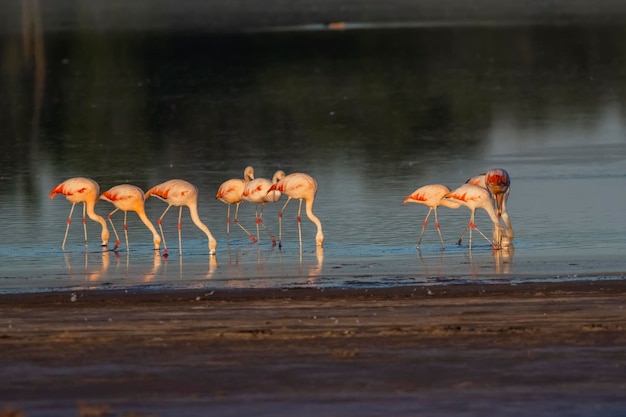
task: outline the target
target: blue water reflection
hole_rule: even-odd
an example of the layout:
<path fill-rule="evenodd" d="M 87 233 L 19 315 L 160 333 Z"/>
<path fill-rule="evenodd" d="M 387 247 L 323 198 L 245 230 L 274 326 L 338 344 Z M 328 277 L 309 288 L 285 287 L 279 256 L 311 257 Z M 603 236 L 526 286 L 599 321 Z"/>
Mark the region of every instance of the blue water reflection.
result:
<path fill-rule="evenodd" d="M 222 33 L 195 31 L 47 31 L 43 29 L 27 39 L 8 32 L 2 36 L 3 65 L 0 95 L 0 186 L 1 264 L 0 291 L 27 291 L 47 288 L 176 287 L 196 286 L 204 288 L 325 286 L 436 285 L 477 280 L 492 282 L 537 279 L 623 278 L 626 229 L 623 219 L 626 149 L 624 66 L 626 51 L 623 25 L 564 25 L 453 26 L 325 31 Z M 172 178 L 182 178 L 198 186 L 200 216 L 218 240 L 217 256 L 208 257 L 206 237 L 190 222 L 186 209 L 183 218 L 183 257 L 177 255 L 175 214 L 163 226 L 172 256 L 166 259 L 151 251 L 152 236 L 132 212 L 127 218 L 132 251 L 102 252 L 98 246 L 99 226 L 88 220 L 89 246 L 85 250 L 79 216 L 75 213 L 65 252 L 60 249 L 70 204 L 61 197 L 48 201 L 48 193 L 58 183 L 73 176 L 88 176 L 99 182 L 102 191 L 125 182 L 145 189 Z M 226 206 L 214 197 L 221 182 L 240 176 L 247 165 L 253 165 L 258 177 L 270 177 L 277 170 L 311 173 L 320 185 L 314 208 L 324 225 L 325 248 L 318 254 L 314 244 L 315 228 L 303 215 L 303 249 L 298 248 L 297 207 L 291 202 L 283 218 L 284 249 L 273 248 L 267 239 L 256 245 L 236 230 L 226 237 Z M 423 184 L 442 183 L 452 188 L 492 167 L 506 167 L 513 180 L 508 209 L 517 235 L 511 253 L 494 252 L 483 241 L 471 251 L 455 244 L 470 215 L 467 209 L 440 209 L 440 222 L 447 249 L 442 252 L 434 229 L 426 230 L 421 252 L 414 249 L 426 208 L 402 203 L 404 197 Z M 283 201 L 265 206 L 264 223 L 276 234 Z M 242 204 L 238 219 L 249 230 L 255 229 L 253 204 Z M 164 208 L 161 201 L 146 201 L 147 214 L 154 223 Z M 104 216 L 112 207 L 98 202 L 95 211 Z M 488 227 L 488 216 L 479 212 L 476 224 Z"/>

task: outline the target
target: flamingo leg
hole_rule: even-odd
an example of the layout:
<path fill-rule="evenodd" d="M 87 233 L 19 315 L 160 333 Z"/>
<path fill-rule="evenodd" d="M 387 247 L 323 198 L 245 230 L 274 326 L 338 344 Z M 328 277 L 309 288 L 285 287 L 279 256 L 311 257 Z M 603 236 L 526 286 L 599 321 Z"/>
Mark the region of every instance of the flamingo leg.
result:
<path fill-rule="evenodd" d="M 279 220 L 279 248 L 283 247 L 282 246 L 282 216 L 285 209 L 287 205 L 290 201 L 293 198 L 289 197 L 288 198 L 286 202 L 281 209 L 278 214 Z"/>
<path fill-rule="evenodd" d="M 419 251 L 424 232 L 427 226 L 428 219 L 433 209 L 434 208 L 430 207 L 428 212 L 423 222 L 423 223 L 419 239 L 418 238 L 417 248 Z"/>
<path fill-rule="evenodd" d="M 472 247 L 472 230 L 474 229 L 483 237 L 493 246 L 495 247 L 495 244 L 475 225 L 474 220 L 474 211 L 472 211 L 472 216 L 471 214 L 470 222 L 468 226 L 470 230 L 470 251 Z"/>
<path fill-rule="evenodd" d="M 86 222 L 86 203 L 83 203 L 83 214 L 82 219 L 84 231 L 85 246 L 87 247 L 88 245 L 87 231 Z"/>
<path fill-rule="evenodd" d="M 298 228 L 299 236 L 299 240 L 300 248 L 302 248 L 302 241 L 301 222 L 301 212 L 302 204 L 303 200 L 301 198 L 299 201 L 299 206 L 297 218 Z"/>
<path fill-rule="evenodd" d="M 445 247 L 442 235 L 440 229 L 440 225 L 438 221 L 437 207 L 434 208 L 435 220 L 435 226 L 438 232 L 440 239 L 442 247 L 442 250 L 446 248 Z"/>
<path fill-rule="evenodd" d="M 62 249 L 66 248 L 65 247 L 66 240 L 68 235 L 69 229 L 71 223 L 71 219 L 75 205 L 77 203 L 73 203 L 68 216 L 65 234 L 62 245 Z"/>
<path fill-rule="evenodd" d="M 509 188 L 505 194 L 504 194 L 502 202 L 502 206 L 501 217 L 504 222 L 506 226 L 506 230 L 505 235 L 509 240 L 513 240 L 514 237 L 514 233 L 512 227 L 506 207 L 507 200 L 509 195 L 510 190 Z"/>
<path fill-rule="evenodd" d="M 182 237 L 181 224 L 182 216 L 183 206 L 180 206 L 179 212 L 178 225 L 177 224 L 178 229 L 179 243 L 179 254 L 182 255 Z"/>
<path fill-rule="evenodd" d="M 124 211 L 124 230 L 126 243 L 126 247 L 127 253 L 129 250 L 129 242 L 127 230 L 128 230 L 127 223 L 127 211 Z"/>
<path fill-rule="evenodd" d="M 274 246 L 276 245 L 276 241 L 274 236 L 268 228 L 263 221 L 262 217 L 263 215 L 264 204 L 261 204 L 259 219 L 259 222 L 263 227 L 270 237 L 270 238 L 272 242 L 272 246 Z"/>
<path fill-rule="evenodd" d="M 257 233 L 257 240 L 260 244 L 260 236 L 259 221 L 258 208 L 258 204 L 255 204 L 255 221 Z"/>
<path fill-rule="evenodd" d="M 164 256 L 167 257 L 168 255 L 168 251 L 163 231 L 162 224 L 162 220 L 165 215 L 168 211 L 170 209 L 171 205 L 167 205 L 169 206 L 167 207 L 159 218 L 157 223 L 158 223 L 160 229 L 162 241 L 164 246 Z"/>
<path fill-rule="evenodd" d="M 495 247 L 493 248 L 500 247 L 502 246 L 503 231 L 499 224 L 493 224 L 493 236 L 492 245 Z"/>
<path fill-rule="evenodd" d="M 230 203 L 226 206 L 228 206 L 227 211 L 227 236 L 229 239 L 230 235 L 229 229 L 230 227 L 230 211 L 231 205 Z M 237 207 L 238 209 L 238 204 Z"/>
<path fill-rule="evenodd" d="M 465 228 L 461 235 L 459 237 L 457 243 L 459 245 L 461 245 L 462 241 L 462 240 L 464 236 L 467 232 L 469 228 L 469 223 Z"/>
<path fill-rule="evenodd" d="M 480 235 L 484 238 L 492 245 L 494 245 L 494 242 L 493 242 L 477 227 L 474 223 L 473 228 L 477 231 L 478 231 Z"/>
<path fill-rule="evenodd" d="M 121 241 L 120 240 L 112 219 L 112 215 L 120 209 L 116 209 L 112 211 L 107 215 L 107 219 L 108 219 L 111 225 L 113 230 L 116 237 L 116 242 L 114 246 L 113 251 L 115 251 L 119 246 Z"/>
<path fill-rule="evenodd" d="M 237 203 L 236 205 L 236 209 L 235 214 L 234 223 L 238 225 L 249 237 L 252 242 L 253 243 L 257 242 L 256 241 L 255 237 L 242 225 L 239 223 L 238 218 L 238 211 L 240 203 Z"/>
<path fill-rule="evenodd" d="M 472 248 L 472 229 L 476 227 L 474 223 L 474 211 L 472 208 L 469 224 L 468 222 L 469 234 L 469 241 L 470 239 L 469 247 L 470 252 Z"/>

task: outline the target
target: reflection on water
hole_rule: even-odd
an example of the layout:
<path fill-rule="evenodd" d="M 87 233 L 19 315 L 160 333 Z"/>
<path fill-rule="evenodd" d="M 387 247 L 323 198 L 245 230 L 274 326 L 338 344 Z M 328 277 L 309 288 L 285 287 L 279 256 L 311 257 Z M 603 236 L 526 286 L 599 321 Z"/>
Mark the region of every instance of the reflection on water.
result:
<path fill-rule="evenodd" d="M 101 253 L 84 251 L 84 254 L 64 252 L 63 254 L 68 275 L 73 284 L 80 286 L 80 279 L 83 278 L 86 286 L 95 285 L 102 285 L 101 279 L 107 279 L 111 276 L 115 275 L 131 281 L 135 284 L 148 283 L 156 276 L 163 262 L 161 254 L 155 251 L 154 258 L 154 262 L 151 268 L 145 267 L 138 271 L 131 267 L 131 257 L 130 252 L 122 253 L 110 250 L 102 250 Z M 113 265 L 110 264 L 113 258 Z"/>
<path fill-rule="evenodd" d="M 487 276 L 500 277 L 506 276 L 510 274 L 513 263 L 514 247 L 512 246 L 498 250 L 483 250 L 478 252 L 472 251 L 463 252 L 460 258 L 454 257 L 455 261 L 463 265 L 465 267 L 456 270 L 450 267 L 451 258 L 450 254 L 446 254 L 443 250 L 438 254 L 433 254 L 430 256 L 423 256 L 422 251 L 418 251 L 419 269 L 417 274 L 428 279 L 437 279 L 456 274 L 473 278 L 475 279 Z"/>
<path fill-rule="evenodd" d="M 533 276 L 546 273 L 614 276 L 625 269 L 618 259 L 626 245 L 623 217 L 625 172 L 626 150 L 625 96 L 626 26 L 590 22 L 565 25 L 452 26 L 326 31 L 220 33 L 207 31 L 107 30 L 86 27 L 50 30 L 51 18 L 41 18 L 40 1 L 23 1 L 22 30 L 2 32 L 0 45 L 3 62 L 0 73 L 0 183 L 1 261 L 7 287 L 31 274 L 62 288 L 68 280 L 49 280 L 53 273 L 99 277 L 96 282 L 145 282 L 163 284 L 207 280 L 241 286 L 298 284 L 313 271 L 315 285 L 342 285 L 349 281 L 419 283 L 432 277 Z M 214 266 L 208 256 L 206 235 L 183 222 L 185 257 L 153 258 L 150 237 L 136 218 L 128 218 L 128 232 L 134 248 L 127 254 L 85 252 L 78 236 L 69 236 L 66 254 L 59 249 L 68 204 L 46 199 L 52 186 L 77 175 L 95 179 L 103 190 L 127 182 L 144 189 L 172 178 L 184 178 L 199 188 L 199 216 L 219 242 Z M 222 181 L 239 177 L 247 165 L 254 165 L 257 177 L 270 177 L 277 170 L 311 173 L 319 183 L 314 210 L 325 226 L 324 261 L 315 252 L 315 226 L 302 222 L 302 246 L 300 250 L 294 212 L 285 214 L 283 249 L 272 249 L 268 238 L 254 246 L 242 232 L 227 237 L 223 204 L 213 198 Z M 444 209 L 439 213 L 446 249 L 442 252 L 438 237 L 426 233 L 419 256 L 414 248 L 425 212 L 402 206 L 403 198 L 422 184 L 441 183 L 453 188 L 492 167 L 506 167 L 512 181 L 508 212 L 516 226 L 515 257 L 480 245 L 470 253 L 453 242 L 468 221 L 466 211 Z M 278 229 L 278 213 L 282 202 L 264 207 L 263 222 L 273 233 Z M 162 203 L 147 200 L 146 213 L 154 223 L 163 209 Z M 254 217 L 254 205 L 243 203 L 239 215 L 247 223 Z M 178 233 L 175 222 L 165 222 L 164 234 Z M 100 202 L 95 210 L 103 216 L 111 209 Z M 87 224 L 89 236 L 99 236 L 93 224 Z M 65 268 L 63 257 L 70 257 L 72 268 Z M 476 223 L 489 222 L 482 212 Z"/>

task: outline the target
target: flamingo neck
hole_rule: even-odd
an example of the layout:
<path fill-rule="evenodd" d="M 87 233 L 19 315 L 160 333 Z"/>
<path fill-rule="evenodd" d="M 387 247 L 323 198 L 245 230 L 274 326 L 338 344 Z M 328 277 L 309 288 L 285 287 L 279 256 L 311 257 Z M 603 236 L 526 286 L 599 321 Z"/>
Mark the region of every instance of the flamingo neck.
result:
<path fill-rule="evenodd" d="M 95 202 L 91 201 L 86 201 L 85 203 L 87 216 L 92 220 L 101 224 L 102 228 L 101 237 L 102 242 L 102 246 L 107 246 L 110 234 L 109 233 L 106 220 L 95 212 Z"/>
<path fill-rule="evenodd" d="M 314 200 L 312 199 L 305 199 L 306 203 L 305 210 L 308 218 L 315 224 L 317 228 L 316 241 L 317 246 L 322 246 L 323 241 L 324 239 L 324 235 L 322 229 L 322 224 L 319 218 L 313 213 L 312 208 Z"/>
<path fill-rule="evenodd" d="M 161 242 L 161 238 L 156 229 L 145 213 L 145 211 L 141 210 L 143 211 L 137 211 L 137 213 L 140 219 L 144 224 L 151 232 L 153 235 L 153 240 L 155 248 L 155 249 L 159 249 Z"/>
<path fill-rule="evenodd" d="M 214 237 L 211 233 L 208 227 L 203 223 L 199 217 L 197 206 L 195 203 L 188 205 L 190 213 L 191 218 L 194 224 L 201 230 L 205 233 L 208 239 L 208 243 L 210 254 L 215 254 L 217 243 L 216 239 Z"/>
<path fill-rule="evenodd" d="M 493 223 L 498 225 L 500 224 L 499 219 L 494 208 L 492 204 L 488 204 L 482 207 L 488 214 Z"/>

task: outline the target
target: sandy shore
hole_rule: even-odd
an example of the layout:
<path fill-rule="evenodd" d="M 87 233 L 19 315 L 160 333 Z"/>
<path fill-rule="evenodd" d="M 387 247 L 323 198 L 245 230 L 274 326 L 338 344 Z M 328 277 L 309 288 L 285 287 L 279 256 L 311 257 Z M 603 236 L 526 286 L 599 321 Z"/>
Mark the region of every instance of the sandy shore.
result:
<path fill-rule="evenodd" d="M 1 328 L 0 333 L 0 416 L 17 415 L 147 416 L 222 415 L 357 415 L 552 415 L 564 412 L 568 415 L 619 415 L 626 406 L 626 282 L 620 281 L 557 284 L 467 285 L 381 289 L 316 289 L 142 292 L 98 291 L 0 295 Z"/>

